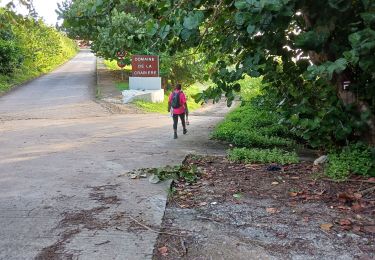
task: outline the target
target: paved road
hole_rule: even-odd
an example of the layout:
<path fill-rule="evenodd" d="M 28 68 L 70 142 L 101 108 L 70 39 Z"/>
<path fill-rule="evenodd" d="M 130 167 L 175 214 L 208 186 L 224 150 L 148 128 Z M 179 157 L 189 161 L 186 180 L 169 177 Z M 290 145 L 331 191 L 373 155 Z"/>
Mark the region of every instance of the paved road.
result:
<path fill-rule="evenodd" d="M 185 155 L 192 152 L 203 153 L 221 153 L 224 149 L 208 139 L 210 129 L 221 119 L 226 110 L 222 107 L 212 108 L 190 117 L 191 125 L 188 136 L 182 136 L 177 140 L 172 140 L 171 121 L 168 116 L 147 114 L 141 115 L 119 115 L 111 114 L 94 101 L 95 57 L 87 51 L 82 51 L 72 60 L 52 73 L 23 86 L 0 98 L 0 259 L 150 259 L 157 234 L 142 227 L 134 219 L 156 229 L 161 223 L 167 195 L 167 184 L 152 185 L 146 180 L 132 180 L 122 174 L 128 170 L 145 167 L 156 167 L 181 162 Z"/>

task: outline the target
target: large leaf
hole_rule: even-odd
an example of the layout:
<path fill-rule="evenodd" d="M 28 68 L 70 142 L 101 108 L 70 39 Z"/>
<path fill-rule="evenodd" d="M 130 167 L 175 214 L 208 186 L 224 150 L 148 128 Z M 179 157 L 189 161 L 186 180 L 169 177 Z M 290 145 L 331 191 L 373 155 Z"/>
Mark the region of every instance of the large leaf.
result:
<path fill-rule="evenodd" d="M 352 0 L 328 0 L 328 2 L 329 6 L 338 11 L 342 12 L 346 11 L 350 8 Z"/>
<path fill-rule="evenodd" d="M 185 28 L 190 30 L 198 28 L 199 24 L 203 21 L 204 17 L 204 15 L 202 11 L 191 12 L 186 18 L 185 16 L 184 20 L 183 25 Z"/>

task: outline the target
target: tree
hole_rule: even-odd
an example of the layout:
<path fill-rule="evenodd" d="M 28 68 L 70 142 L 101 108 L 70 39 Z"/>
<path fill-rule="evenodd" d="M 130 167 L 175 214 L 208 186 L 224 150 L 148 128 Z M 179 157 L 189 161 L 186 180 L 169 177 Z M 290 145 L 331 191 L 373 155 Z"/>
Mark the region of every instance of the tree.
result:
<path fill-rule="evenodd" d="M 237 81 L 247 75 L 254 77 L 262 75 L 265 87 L 277 102 L 279 111 L 284 115 L 283 123 L 288 124 L 293 132 L 307 140 L 314 147 L 330 144 L 344 143 L 357 138 L 363 131 L 367 132 L 369 141 L 375 144 L 375 126 L 374 122 L 375 100 L 375 7 L 375 2 L 368 0 L 234 0 L 209 0 L 113 1 L 107 0 L 89 1 L 92 8 L 86 8 L 85 14 L 78 12 L 75 8 L 82 5 L 83 1 L 76 0 L 68 11 L 63 11 L 67 20 L 67 30 L 73 32 L 84 29 L 88 36 L 93 36 L 90 27 L 101 38 L 109 37 L 105 44 L 110 45 L 111 41 L 121 42 L 129 48 L 147 50 L 151 52 L 167 52 L 172 56 L 190 49 L 190 53 L 203 53 L 207 63 L 215 63 L 215 68 L 206 71 L 207 76 L 216 84 L 198 96 L 197 100 L 219 99 L 223 93 L 230 104 L 241 87 Z M 110 30 L 116 30 L 111 24 L 118 26 L 132 26 L 116 34 Z M 120 20 L 103 17 L 105 12 L 109 12 Z M 81 20 L 80 15 L 89 16 L 89 12 L 94 12 L 96 16 Z M 104 41 L 99 40 L 95 48 L 103 47 Z"/>
<path fill-rule="evenodd" d="M 165 50 L 159 50 L 159 41 L 165 38 L 168 34 L 168 30 L 160 30 L 157 37 L 153 36 L 160 29 L 157 24 L 153 23 L 152 15 L 149 11 L 157 1 L 111 1 L 107 0 L 99 1 L 88 1 L 78 0 L 73 2 L 67 1 L 59 6 L 60 17 L 64 19 L 63 26 L 68 33 L 70 37 L 93 41 L 92 49 L 97 55 L 111 60 L 116 59 L 116 53 L 120 50 L 125 50 L 132 54 L 156 54 L 161 56 L 161 74 L 165 77 L 170 79 L 171 83 L 180 82 L 187 85 L 191 84 L 203 77 L 201 70 L 202 65 L 199 55 L 193 55 L 188 51 L 183 51 L 173 56 L 165 54 Z M 177 56 L 185 56 L 182 60 L 175 58 Z M 126 61 L 130 65 L 131 58 L 127 57 Z"/>

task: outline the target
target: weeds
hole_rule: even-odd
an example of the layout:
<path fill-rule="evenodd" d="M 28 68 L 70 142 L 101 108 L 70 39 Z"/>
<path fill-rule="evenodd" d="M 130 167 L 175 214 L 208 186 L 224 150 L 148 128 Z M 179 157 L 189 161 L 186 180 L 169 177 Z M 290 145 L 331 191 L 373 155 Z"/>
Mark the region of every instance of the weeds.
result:
<path fill-rule="evenodd" d="M 370 147 L 359 143 L 344 147 L 342 150 L 337 151 L 333 151 L 328 155 L 329 161 L 325 169 L 326 175 L 333 179 L 340 180 L 344 180 L 348 178 L 351 173 L 359 175 L 370 176 L 375 176 L 374 157 L 372 151 Z"/>
<path fill-rule="evenodd" d="M 285 147 L 290 147 L 294 146 L 295 142 L 289 138 L 289 130 L 278 124 L 279 118 L 276 113 L 272 113 L 252 103 L 248 103 L 238 108 L 227 116 L 224 121 L 219 124 L 215 129 L 212 136 L 216 139 L 229 142 L 238 147 L 244 147 L 251 148 L 255 147 L 262 148 Z"/>
<path fill-rule="evenodd" d="M 201 174 L 200 170 L 194 165 L 182 165 L 178 166 L 167 166 L 162 168 L 158 168 L 148 169 L 147 173 L 156 175 L 161 181 L 167 180 L 169 179 L 176 180 L 181 179 L 188 183 L 195 183 L 198 179 Z"/>
<path fill-rule="evenodd" d="M 298 163 L 299 161 L 297 154 L 294 152 L 287 152 L 277 148 L 271 149 L 259 149 L 255 148 L 251 149 L 245 148 L 236 148 L 228 151 L 229 160 L 234 161 L 248 163 L 276 163 L 285 164 Z"/>

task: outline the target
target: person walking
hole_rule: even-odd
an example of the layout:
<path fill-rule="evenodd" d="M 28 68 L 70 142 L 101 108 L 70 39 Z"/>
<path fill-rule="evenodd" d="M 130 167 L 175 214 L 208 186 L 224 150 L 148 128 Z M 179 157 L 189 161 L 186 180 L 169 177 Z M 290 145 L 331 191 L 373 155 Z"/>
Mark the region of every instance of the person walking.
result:
<path fill-rule="evenodd" d="M 178 138 L 177 132 L 178 120 L 180 118 L 183 128 L 183 134 L 186 134 L 187 132 L 185 118 L 186 113 L 188 109 L 186 101 L 186 97 L 182 90 L 181 84 L 176 84 L 174 91 L 170 94 L 169 98 L 168 107 L 168 112 L 170 112 L 173 118 L 173 120 L 174 139 Z"/>

